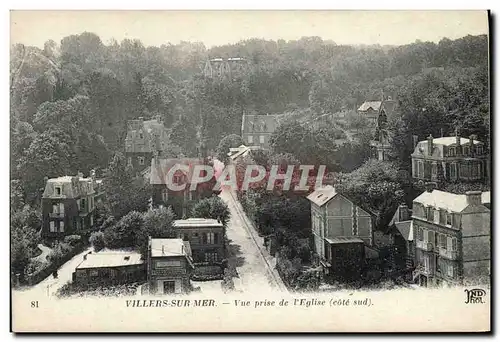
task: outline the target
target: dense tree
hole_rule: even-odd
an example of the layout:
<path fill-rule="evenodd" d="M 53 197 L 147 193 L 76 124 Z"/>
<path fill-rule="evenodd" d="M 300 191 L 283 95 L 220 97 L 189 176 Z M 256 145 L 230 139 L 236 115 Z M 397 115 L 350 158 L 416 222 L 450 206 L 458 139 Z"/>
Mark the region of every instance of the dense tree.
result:
<path fill-rule="evenodd" d="M 230 219 L 231 215 L 230 211 L 227 205 L 221 198 L 217 196 L 212 197 L 203 199 L 196 203 L 192 210 L 191 215 L 192 217 L 207 218 L 215 219 L 219 220 L 225 226 L 227 225 Z"/>
<path fill-rule="evenodd" d="M 217 159 L 225 163 L 227 163 L 228 159 L 229 159 L 227 154 L 229 153 L 229 149 L 235 147 L 233 148 L 239 147 L 239 146 L 244 144 L 243 140 L 242 140 L 241 136 L 234 134 L 229 134 L 231 135 L 227 135 L 221 139 L 218 146 L 217 145 L 216 155 Z"/>
<path fill-rule="evenodd" d="M 174 214 L 170 207 L 168 208 L 162 208 L 150 210 L 143 214 L 144 223 L 140 231 L 137 236 L 136 246 L 143 256 L 146 257 L 149 237 L 154 238 L 176 238 L 176 233 L 173 228 Z"/>
<path fill-rule="evenodd" d="M 115 225 L 104 230 L 104 239 L 106 247 L 111 248 L 127 248 L 136 247 L 138 242 L 138 236 L 140 235 L 144 225 L 144 217 L 142 213 L 135 211 L 131 211 L 120 219 Z"/>

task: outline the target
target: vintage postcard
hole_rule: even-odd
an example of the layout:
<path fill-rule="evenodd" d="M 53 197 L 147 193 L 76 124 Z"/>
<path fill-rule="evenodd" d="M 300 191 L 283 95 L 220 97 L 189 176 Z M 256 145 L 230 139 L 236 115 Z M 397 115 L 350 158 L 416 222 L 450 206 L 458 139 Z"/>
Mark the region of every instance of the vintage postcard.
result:
<path fill-rule="evenodd" d="M 18 11 L 11 11 L 10 76 L 10 261 L 12 332 L 487 332 L 491 330 L 491 165 L 489 12 L 483 11 Z"/>

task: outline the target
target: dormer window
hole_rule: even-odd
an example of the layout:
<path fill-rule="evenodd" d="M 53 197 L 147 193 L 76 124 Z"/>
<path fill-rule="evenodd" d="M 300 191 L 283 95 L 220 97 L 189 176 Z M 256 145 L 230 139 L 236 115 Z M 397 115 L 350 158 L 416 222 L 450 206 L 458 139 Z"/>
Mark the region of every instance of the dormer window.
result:
<path fill-rule="evenodd" d="M 145 138 L 144 137 L 142 130 L 140 133 L 139 131 L 139 138 L 141 139 Z"/>
<path fill-rule="evenodd" d="M 140 165 L 144 165 L 145 162 L 144 157 L 138 157 L 138 164 Z"/>
<path fill-rule="evenodd" d="M 451 226 L 452 224 L 452 213 L 448 213 L 450 212 L 446 213 L 446 225 Z"/>
<path fill-rule="evenodd" d="M 60 186 L 56 186 L 54 189 L 55 193 L 56 196 L 60 196 L 61 194 L 61 188 Z"/>
<path fill-rule="evenodd" d="M 481 155 L 482 153 L 483 155 L 483 147 L 479 145 L 478 147 L 477 145 L 477 154 Z"/>
<path fill-rule="evenodd" d="M 448 154 L 450 157 L 454 157 L 456 155 L 456 151 L 455 147 L 450 147 L 448 153 Z"/>
<path fill-rule="evenodd" d="M 464 155 L 469 155 L 469 151 L 470 153 L 469 148 L 468 146 L 464 146 L 464 150 L 463 148 Z"/>

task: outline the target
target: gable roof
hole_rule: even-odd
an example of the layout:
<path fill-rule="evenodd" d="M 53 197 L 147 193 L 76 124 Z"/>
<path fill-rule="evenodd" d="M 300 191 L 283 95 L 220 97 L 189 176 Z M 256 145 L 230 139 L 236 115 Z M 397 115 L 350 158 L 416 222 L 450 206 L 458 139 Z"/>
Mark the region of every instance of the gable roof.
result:
<path fill-rule="evenodd" d="M 244 114 L 242 120 L 242 133 L 249 133 L 253 132 L 260 133 L 273 133 L 285 117 L 288 114 L 270 114 L 262 115 L 248 114 Z"/>
<path fill-rule="evenodd" d="M 400 232 L 404 239 L 408 241 L 413 241 L 413 220 L 407 220 L 409 221 L 396 222 L 395 225 L 396 229 Z"/>
<path fill-rule="evenodd" d="M 89 195 L 95 192 L 94 187 L 94 183 L 92 178 L 85 178 L 77 176 L 62 176 L 60 177 L 48 179 L 42 196 L 44 198 L 77 198 L 81 196 Z M 56 196 L 55 191 L 56 186 L 60 188 L 61 194 Z"/>
<path fill-rule="evenodd" d="M 329 185 L 325 185 L 325 186 L 319 188 L 314 191 L 309 195 L 307 197 L 308 200 L 321 207 L 322 206 L 328 202 L 338 194 L 333 186 Z"/>
<path fill-rule="evenodd" d="M 366 111 L 371 108 L 376 111 L 378 111 L 380 108 L 382 104 L 382 101 L 365 101 L 358 109 L 358 111 Z"/>
<path fill-rule="evenodd" d="M 204 165 L 205 163 L 203 159 L 199 158 L 170 158 L 166 159 L 158 158 L 152 158 L 151 162 L 151 166 L 149 175 L 150 179 L 150 184 L 155 185 L 159 185 L 166 184 L 167 179 L 166 178 L 168 173 L 174 166 L 179 165 L 185 165 L 189 167 L 187 173 L 185 170 L 179 169 L 175 172 L 181 172 L 187 176 L 187 183 L 190 183 L 194 173 L 194 165 Z"/>

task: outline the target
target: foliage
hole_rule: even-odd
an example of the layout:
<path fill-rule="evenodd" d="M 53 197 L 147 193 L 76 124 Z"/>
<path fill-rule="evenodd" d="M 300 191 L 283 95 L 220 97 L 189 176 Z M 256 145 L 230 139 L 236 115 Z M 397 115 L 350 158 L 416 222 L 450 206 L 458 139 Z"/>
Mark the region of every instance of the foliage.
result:
<path fill-rule="evenodd" d="M 60 263 L 66 256 L 72 252 L 74 247 L 72 247 L 69 243 L 65 242 L 57 242 L 53 247 L 49 254 L 47 258 L 50 263 L 55 264 Z"/>
<path fill-rule="evenodd" d="M 104 233 L 101 231 L 96 231 L 98 232 L 93 232 L 90 237 L 89 240 L 90 243 L 94 249 L 95 252 L 99 252 L 101 250 L 105 248 L 105 244 Z"/>
<path fill-rule="evenodd" d="M 226 226 L 230 220 L 231 214 L 229 208 L 225 202 L 221 198 L 217 196 L 211 196 L 213 197 L 203 199 L 196 203 L 191 212 L 191 217 L 208 218 L 220 220 L 223 225 Z"/>
<path fill-rule="evenodd" d="M 127 248 L 136 246 L 138 242 L 138 238 L 144 226 L 144 217 L 142 213 L 135 211 L 131 211 L 120 219 L 115 225 L 105 229 L 104 232 L 104 239 L 106 247 L 113 249 Z"/>
<path fill-rule="evenodd" d="M 143 256 L 144 258 L 147 254 L 148 238 L 176 238 L 176 233 L 173 228 L 174 214 L 171 208 L 166 208 L 152 209 L 144 213 L 143 218 L 144 222 L 140 230 L 137 234 L 137 239 L 135 244 Z"/>
<path fill-rule="evenodd" d="M 70 245 L 74 247 L 76 245 L 81 243 L 82 241 L 81 236 L 79 235 L 69 235 L 65 237 L 64 238 L 64 243 L 68 243 Z"/>

